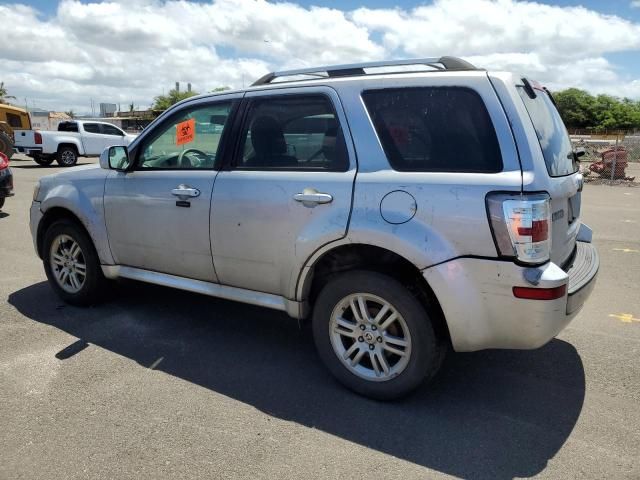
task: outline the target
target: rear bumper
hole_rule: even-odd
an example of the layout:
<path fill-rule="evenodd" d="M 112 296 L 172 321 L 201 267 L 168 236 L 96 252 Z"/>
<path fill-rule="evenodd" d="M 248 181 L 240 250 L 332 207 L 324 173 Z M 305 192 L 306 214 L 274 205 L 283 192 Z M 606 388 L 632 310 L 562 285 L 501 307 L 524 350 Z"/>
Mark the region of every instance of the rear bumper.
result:
<path fill-rule="evenodd" d="M 447 322 L 453 346 L 456 351 L 472 351 L 490 348 L 517 349 L 533 349 L 544 345 L 564 329 L 581 308 L 593 289 L 599 266 L 599 259 L 596 248 L 590 243 L 578 242 L 573 265 L 565 271 L 551 262 L 539 267 L 531 268 L 523 267 L 511 262 L 471 258 L 461 258 L 427 269 L 423 273 L 439 301 Z M 512 290 L 514 286 L 553 288 L 568 285 L 567 292 L 563 297 L 553 300 L 534 300 L 515 298 Z M 537 279 L 535 285 L 527 279 Z"/>
<path fill-rule="evenodd" d="M 30 156 L 31 155 L 42 154 L 43 150 L 42 147 L 32 147 L 14 146 L 14 151 L 25 154 Z"/>

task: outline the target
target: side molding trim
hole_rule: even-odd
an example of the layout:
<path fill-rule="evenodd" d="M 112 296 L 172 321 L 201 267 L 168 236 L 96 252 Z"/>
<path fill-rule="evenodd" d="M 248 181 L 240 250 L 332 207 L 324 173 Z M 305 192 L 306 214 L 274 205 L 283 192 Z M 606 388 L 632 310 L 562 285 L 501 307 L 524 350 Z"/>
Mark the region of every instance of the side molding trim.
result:
<path fill-rule="evenodd" d="M 308 303 L 293 301 L 277 295 L 207 282 L 133 267 L 117 265 L 101 265 L 103 273 L 109 279 L 125 278 L 188 291 L 225 299 L 283 311 L 293 318 L 300 319 L 306 317 L 308 313 Z"/>

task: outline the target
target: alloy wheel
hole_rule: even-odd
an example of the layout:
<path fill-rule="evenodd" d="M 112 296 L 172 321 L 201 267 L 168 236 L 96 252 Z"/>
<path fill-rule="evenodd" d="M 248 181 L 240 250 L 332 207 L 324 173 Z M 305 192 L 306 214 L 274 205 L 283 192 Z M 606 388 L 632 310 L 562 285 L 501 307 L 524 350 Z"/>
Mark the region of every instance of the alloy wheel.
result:
<path fill-rule="evenodd" d="M 72 294 L 79 292 L 82 288 L 86 280 L 86 272 L 87 268 L 85 258 L 80 245 L 71 236 L 64 234 L 56 236 L 51 245 L 50 256 L 50 263 L 51 269 L 59 286 L 65 291 Z"/>
<path fill-rule="evenodd" d="M 411 354 L 411 337 L 407 323 L 394 306 L 379 296 L 365 293 L 355 293 L 343 298 L 333 310 L 329 324 L 329 332 L 334 352 L 342 363 L 351 373 L 370 381 L 387 381 L 397 376 L 407 367 Z"/>

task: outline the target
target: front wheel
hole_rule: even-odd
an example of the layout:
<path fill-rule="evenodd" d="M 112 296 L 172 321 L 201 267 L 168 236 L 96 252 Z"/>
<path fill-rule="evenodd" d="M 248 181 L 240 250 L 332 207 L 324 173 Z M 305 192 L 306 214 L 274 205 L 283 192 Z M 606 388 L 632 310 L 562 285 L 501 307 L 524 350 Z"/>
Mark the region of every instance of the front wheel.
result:
<path fill-rule="evenodd" d="M 58 151 L 57 157 L 57 161 L 60 166 L 67 167 L 75 166 L 78 160 L 78 155 L 76 150 L 72 147 L 61 147 Z"/>
<path fill-rule="evenodd" d="M 90 305 L 102 300 L 106 281 L 103 275 L 97 253 L 89 236 L 77 223 L 65 219 L 53 223 L 45 233 L 43 247 L 43 259 L 45 271 L 48 279 L 55 292 L 66 302 L 76 305 Z"/>
<path fill-rule="evenodd" d="M 436 373 L 442 362 L 444 348 L 437 338 L 427 310 L 400 282 L 388 276 L 368 271 L 355 271 L 338 275 L 328 282 L 318 295 L 313 314 L 313 327 L 314 339 L 320 356 L 333 375 L 343 384 L 357 393 L 379 400 L 390 400 L 406 395 Z"/>
<path fill-rule="evenodd" d="M 4 197 L 0 197 L 0 210 L 2 209 L 5 203 L 5 199 Z"/>

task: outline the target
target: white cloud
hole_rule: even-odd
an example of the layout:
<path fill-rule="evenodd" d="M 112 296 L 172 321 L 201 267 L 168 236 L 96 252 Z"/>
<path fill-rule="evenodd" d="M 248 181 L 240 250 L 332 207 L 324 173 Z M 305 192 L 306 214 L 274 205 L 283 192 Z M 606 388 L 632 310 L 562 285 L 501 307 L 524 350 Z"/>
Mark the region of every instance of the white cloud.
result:
<path fill-rule="evenodd" d="M 640 8 L 640 0 L 634 0 L 630 2 L 630 6 L 633 8 Z"/>
<path fill-rule="evenodd" d="M 89 100 L 148 106 L 155 95 L 172 87 L 175 81 L 190 82 L 201 93 L 224 84 L 241 88 L 269 70 L 308 65 L 363 61 L 375 59 L 459 55 L 483 67 L 513 70 L 543 81 L 553 88 L 576 86 L 596 91 L 640 98 L 640 83 L 604 57 L 609 52 L 640 50 L 640 24 L 580 7 L 561 7 L 511 0 L 441 0 L 409 10 L 362 8 L 349 12 L 323 7 L 304 8 L 293 3 L 268 3 L 262 0 L 213 0 L 207 4 L 188 1 L 124 0 L 85 4 L 75 0 L 63 0 L 52 18 L 44 19 L 34 8 L 13 4 L 0 5 L 1 24 L 12 26 L 11 41 L 4 41 L 0 53 L 2 68 L 0 79 L 19 100 L 27 97 L 43 107 L 88 111 Z"/>

